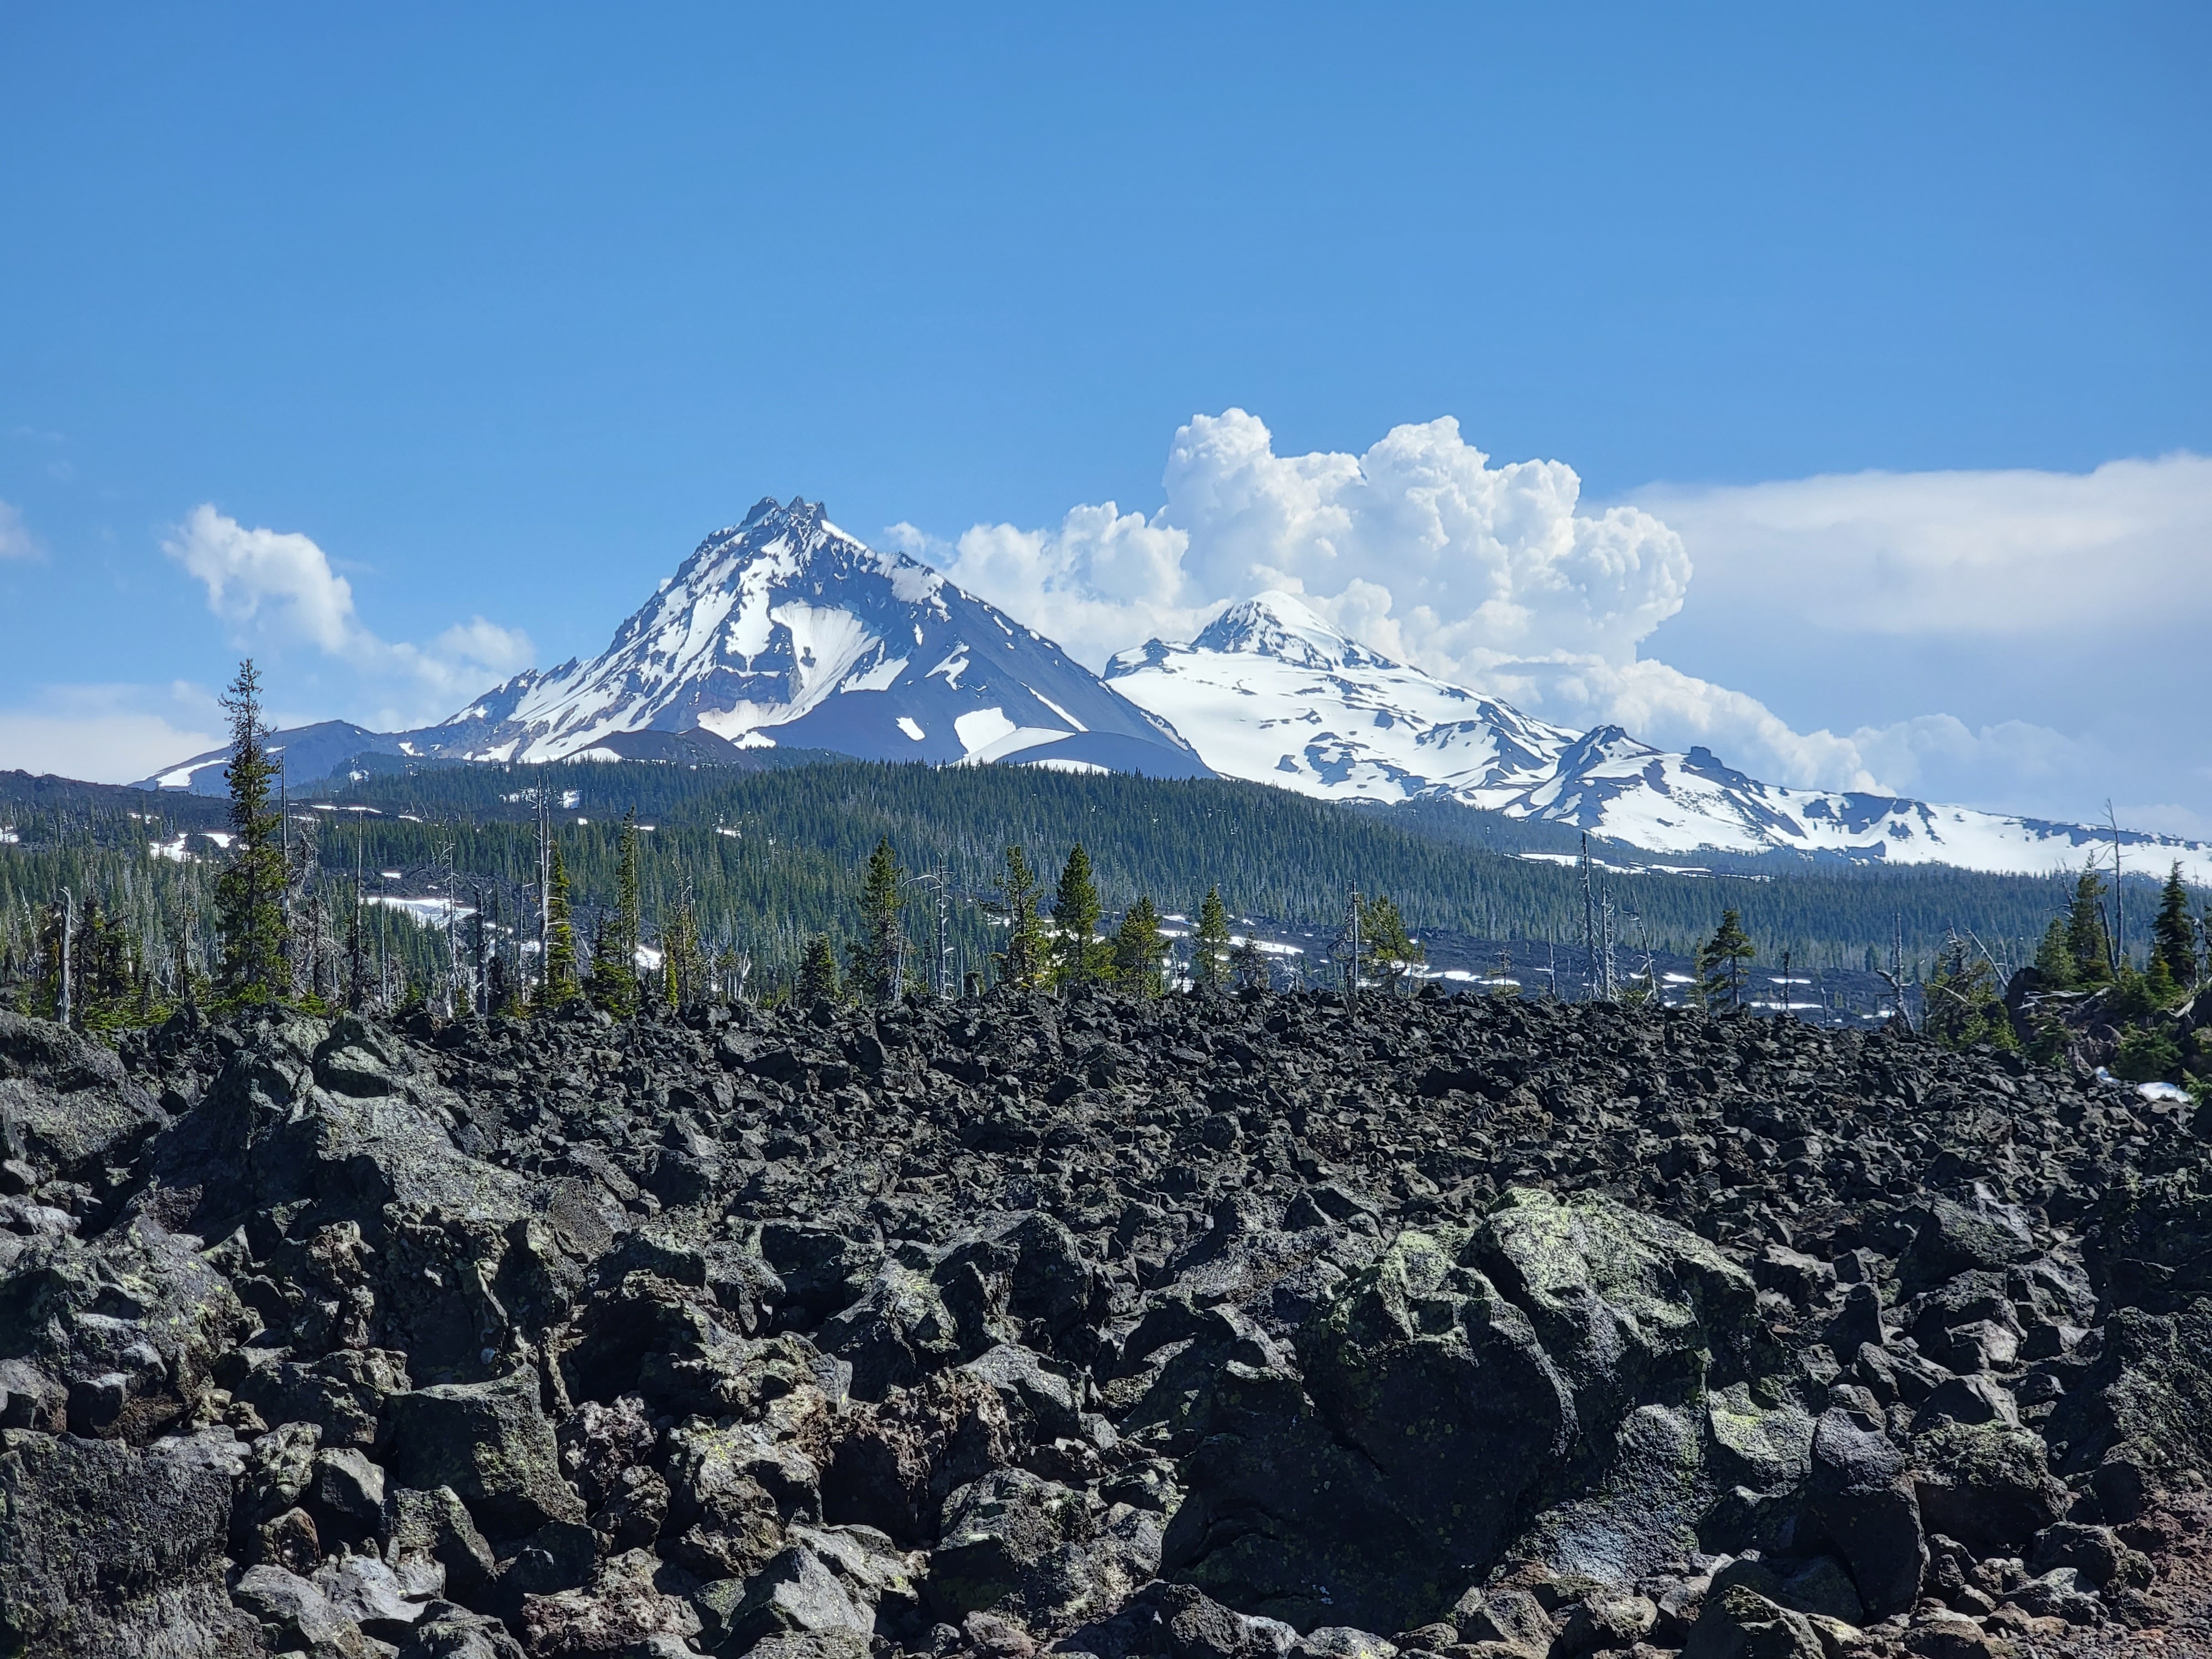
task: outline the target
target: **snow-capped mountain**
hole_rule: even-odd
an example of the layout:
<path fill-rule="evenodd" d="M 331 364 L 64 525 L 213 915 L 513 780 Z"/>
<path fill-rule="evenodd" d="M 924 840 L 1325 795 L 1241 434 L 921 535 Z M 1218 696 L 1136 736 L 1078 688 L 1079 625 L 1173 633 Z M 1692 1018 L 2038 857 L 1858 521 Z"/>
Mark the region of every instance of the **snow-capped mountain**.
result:
<path fill-rule="evenodd" d="M 397 734 L 362 733 L 351 749 L 429 759 L 501 762 L 666 757 L 672 733 L 684 735 L 687 752 L 781 746 L 823 750 L 867 759 L 1014 763 L 1176 778 L 1211 775 L 1171 726 L 1128 702 L 1048 641 L 907 556 L 872 550 L 827 521 L 820 504 L 795 499 L 786 506 L 763 499 L 739 525 L 708 536 L 597 656 L 516 676 L 436 726 Z M 161 787 L 220 790 L 224 753 L 217 750 L 148 781 Z"/>
<path fill-rule="evenodd" d="M 1573 826 L 1654 853 L 1798 851 L 1907 863 L 1937 862 L 1987 871 L 2039 871 L 2080 866 L 2093 847 L 2109 847 L 2112 831 L 1877 794 L 1799 790 L 1765 784 L 1728 767 L 1704 747 L 1677 755 L 1640 743 L 1613 726 L 1579 734 L 1528 718 L 1504 703 L 1396 662 L 1350 639 L 1291 594 L 1270 592 L 1231 608 L 1187 645 L 1153 641 L 1112 659 L 1106 677 L 1116 690 L 1175 726 L 1217 772 L 1329 799 L 1383 801 L 1437 799 Z M 2122 846 L 2148 869 L 2179 858 L 2194 881 L 2212 880 L 2212 845 L 2123 830 Z"/>

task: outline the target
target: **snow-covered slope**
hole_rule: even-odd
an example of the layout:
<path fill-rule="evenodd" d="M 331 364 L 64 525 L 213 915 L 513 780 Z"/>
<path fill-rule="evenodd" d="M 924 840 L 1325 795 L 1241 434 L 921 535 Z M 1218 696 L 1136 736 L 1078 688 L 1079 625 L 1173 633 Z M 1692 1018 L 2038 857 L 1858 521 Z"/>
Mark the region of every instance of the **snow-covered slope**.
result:
<path fill-rule="evenodd" d="M 863 758 L 939 763 L 1000 762 L 1176 778 L 1211 775 L 1172 727 L 1132 704 L 1048 641 L 907 556 L 871 550 L 825 520 L 820 505 L 795 499 L 786 507 L 764 499 L 738 525 L 707 538 L 597 657 L 516 676 L 437 726 L 390 735 L 362 732 L 355 748 L 446 761 L 531 762 L 661 757 L 668 733 L 700 733 L 741 749 L 778 745 L 823 750 Z M 173 769 L 149 785 L 222 788 L 220 750 Z"/>
<path fill-rule="evenodd" d="M 1112 659 L 1106 677 L 1117 690 L 1174 725 L 1216 771 L 1329 799 L 1389 801 L 1435 798 L 1575 826 L 1655 853 L 1800 851 L 1899 862 L 1938 862 L 1985 871 L 2041 871 L 2080 865 L 2094 848 L 2109 847 L 2112 831 L 1875 794 L 1808 791 L 1767 785 L 1728 767 L 1703 747 L 1677 755 L 1644 744 L 1613 726 L 1579 735 L 1528 718 L 1505 704 L 1389 659 L 1348 638 L 1292 596 L 1270 592 L 1231 609 L 1187 646 L 1154 641 Z M 2124 857 L 2154 871 L 2179 858 L 2193 881 L 2212 881 L 2212 845 L 2123 830 Z"/>
<path fill-rule="evenodd" d="M 1176 726 L 1217 771 L 1332 799 L 1396 800 L 1442 793 L 1491 805 L 1545 778 L 1577 734 L 1532 720 L 1499 702 L 1391 660 L 1348 638 L 1287 593 L 1268 592 L 1224 611 L 1187 646 L 1154 641 L 1111 659 L 1105 675 L 1115 690 Z"/>

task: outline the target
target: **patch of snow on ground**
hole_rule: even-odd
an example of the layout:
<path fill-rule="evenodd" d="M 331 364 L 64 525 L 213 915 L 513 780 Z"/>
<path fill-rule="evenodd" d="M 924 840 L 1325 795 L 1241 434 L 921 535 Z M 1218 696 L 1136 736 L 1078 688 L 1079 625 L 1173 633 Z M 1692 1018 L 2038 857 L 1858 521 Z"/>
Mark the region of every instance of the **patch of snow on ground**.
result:
<path fill-rule="evenodd" d="M 1023 763 L 1036 768 L 1065 773 L 1111 775 L 1110 768 L 1094 763 L 1063 757 L 1046 757 L 1035 761 Z"/>
<path fill-rule="evenodd" d="M 1086 732 L 1089 728 L 1058 704 L 1032 688 L 1032 694 L 1036 699 L 1078 732 Z"/>
<path fill-rule="evenodd" d="M 911 716 L 900 715 L 896 723 L 900 730 L 911 739 L 918 742 L 926 739 L 926 732 Z"/>
<path fill-rule="evenodd" d="M 908 666 L 908 658 L 888 658 L 874 666 L 846 679 L 839 688 L 841 692 L 881 691 L 890 688 Z"/>

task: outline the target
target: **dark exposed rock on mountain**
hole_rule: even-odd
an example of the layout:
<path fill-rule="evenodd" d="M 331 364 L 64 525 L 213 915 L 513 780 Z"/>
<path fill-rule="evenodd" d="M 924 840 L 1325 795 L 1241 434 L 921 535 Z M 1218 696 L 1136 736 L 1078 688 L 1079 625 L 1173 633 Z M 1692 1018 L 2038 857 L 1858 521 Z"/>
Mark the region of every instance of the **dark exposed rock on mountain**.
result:
<path fill-rule="evenodd" d="M 2189 1109 L 1996 1056 L 1765 1021 L 1468 998 L 1362 1002 L 1261 994 L 1137 1004 L 1106 994 L 868 1011 L 713 1009 L 617 1028 L 586 1011 L 532 1025 L 181 1021 L 114 1054 L 49 1025 L 0 1016 L 0 1654 L 486 1657 L 1158 1655 L 1179 1659 L 1497 1659 L 1609 1651 L 1727 1655 L 2115 1653 L 2212 1643 L 2202 1540 L 2212 1449 L 2212 1182 Z"/>

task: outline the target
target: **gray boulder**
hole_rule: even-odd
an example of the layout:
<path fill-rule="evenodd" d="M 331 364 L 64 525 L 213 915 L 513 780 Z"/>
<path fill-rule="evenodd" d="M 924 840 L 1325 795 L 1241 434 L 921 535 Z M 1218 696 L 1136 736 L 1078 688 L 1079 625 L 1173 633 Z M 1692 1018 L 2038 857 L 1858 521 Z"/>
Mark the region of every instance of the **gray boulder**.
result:
<path fill-rule="evenodd" d="M 160 1441 L 147 1449 L 12 1430 L 0 1434 L 0 1650 L 50 1659 L 114 1659 L 115 1655 L 159 1654 L 165 1659 L 240 1659 L 261 1650 L 254 1620 L 233 1607 L 222 1583 L 234 1481 L 243 1468 L 240 1447 L 224 1434 Z"/>
<path fill-rule="evenodd" d="M 459 1497 L 481 1527 L 494 1538 L 519 1536 L 551 1522 L 581 1522 L 585 1517 L 583 1502 L 562 1478 L 555 1434 L 539 1403 L 538 1383 L 533 1373 L 521 1370 L 491 1382 L 440 1385 L 392 1396 L 386 1407 L 389 1477 L 415 1489 L 448 1487 Z"/>

